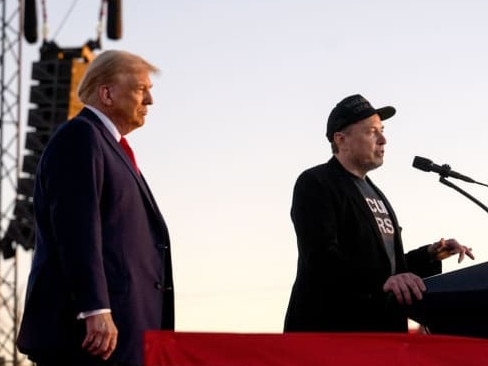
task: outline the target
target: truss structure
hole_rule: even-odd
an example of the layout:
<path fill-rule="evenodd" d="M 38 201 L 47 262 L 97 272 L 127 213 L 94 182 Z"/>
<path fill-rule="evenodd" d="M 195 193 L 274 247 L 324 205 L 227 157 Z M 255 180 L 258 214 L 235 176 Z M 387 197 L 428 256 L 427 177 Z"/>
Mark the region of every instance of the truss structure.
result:
<path fill-rule="evenodd" d="M 2 237 L 14 206 L 19 164 L 20 108 L 21 74 L 21 45 L 22 1 L 0 0 L 1 31 L 0 70 L 0 82 L 1 86 L 0 97 L 0 233 Z M 15 344 L 19 314 L 17 300 L 17 283 L 18 279 L 17 262 L 17 254 L 14 247 L 3 248 L 0 254 L 0 365 L 11 365 L 15 366 L 23 364 L 22 356 L 18 353 Z"/>

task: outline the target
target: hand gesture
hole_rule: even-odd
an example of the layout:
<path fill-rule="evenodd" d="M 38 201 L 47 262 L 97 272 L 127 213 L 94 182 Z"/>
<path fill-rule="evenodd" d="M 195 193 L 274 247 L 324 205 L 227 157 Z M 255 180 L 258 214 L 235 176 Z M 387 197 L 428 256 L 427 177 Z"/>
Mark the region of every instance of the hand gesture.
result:
<path fill-rule="evenodd" d="M 458 263 L 461 263 L 466 255 L 473 260 L 475 259 L 472 253 L 472 249 L 460 244 L 454 239 L 446 239 L 441 238 L 438 242 L 431 244 L 428 250 L 432 257 L 437 260 L 442 260 L 456 254 L 459 254 Z"/>

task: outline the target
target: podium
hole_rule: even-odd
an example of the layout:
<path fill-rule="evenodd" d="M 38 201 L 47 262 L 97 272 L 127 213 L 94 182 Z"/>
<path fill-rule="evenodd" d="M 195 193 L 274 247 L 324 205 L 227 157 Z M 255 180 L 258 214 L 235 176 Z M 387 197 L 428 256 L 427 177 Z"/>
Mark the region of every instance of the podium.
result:
<path fill-rule="evenodd" d="M 488 338 L 488 262 L 487 262 L 454 271 L 425 278 L 424 281 L 427 288 L 422 300 L 415 303 L 409 307 L 407 311 L 410 318 L 428 328 L 431 333 L 435 334 L 454 335 L 483 338 Z"/>

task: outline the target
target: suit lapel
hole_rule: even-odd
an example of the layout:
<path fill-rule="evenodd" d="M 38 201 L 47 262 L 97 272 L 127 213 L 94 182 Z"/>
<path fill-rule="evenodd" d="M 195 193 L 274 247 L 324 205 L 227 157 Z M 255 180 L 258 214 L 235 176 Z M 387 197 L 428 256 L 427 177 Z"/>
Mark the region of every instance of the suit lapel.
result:
<path fill-rule="evenodd" d="M 168 233 L 165 222 L 150 189 L 142 175 L 142 174 L 137 173 L 130 159 L 120 145 L 95 114 L 85 107 L 78 115 L 89 123 L 91 123 L 100 131 L 101 135 L 106 142 L 127 167 L 138 185 L 144 199 L 155 215 L 163 228 L 166 236 Z"/>

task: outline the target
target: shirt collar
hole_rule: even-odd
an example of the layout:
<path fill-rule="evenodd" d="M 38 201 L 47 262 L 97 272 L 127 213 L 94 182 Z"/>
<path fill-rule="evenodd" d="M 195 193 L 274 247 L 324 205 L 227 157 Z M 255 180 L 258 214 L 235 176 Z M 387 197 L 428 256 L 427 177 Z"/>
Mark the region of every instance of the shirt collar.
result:
<path fill-rule="evenodd" d="M 122 137 L 115 125 L 106 115 L 96 108 L 92 106 L 88 105 L 84 106 L 96 114 L 103 124 L 113 136 L 116 140 L 118 143 Z"/>

